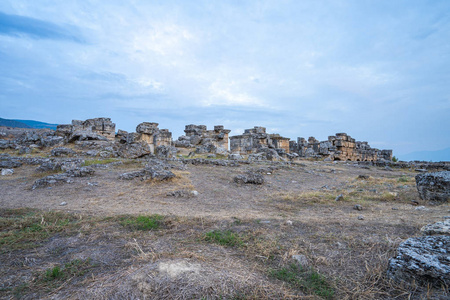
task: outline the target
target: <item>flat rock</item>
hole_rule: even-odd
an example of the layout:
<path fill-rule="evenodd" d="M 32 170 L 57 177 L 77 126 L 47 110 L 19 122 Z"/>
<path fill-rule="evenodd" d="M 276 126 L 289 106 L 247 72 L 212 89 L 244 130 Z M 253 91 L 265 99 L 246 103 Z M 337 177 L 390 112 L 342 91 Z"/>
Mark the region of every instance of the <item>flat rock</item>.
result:
<path fill-rule="evenodd" d="M 387 272 L 388 276 L 394 280 L 407 283 L 416 282 L 417 284 L 425 286 L 429 284 L 438 287 L 442 285 L 448 286 L 450 283 L 450 236 L 428 236 L 411 238 L 400 244 L 397 250 L 397 256 L 389 260 L 389 264 Z"/>
<path fill-rule="evenodd" d="M 442 171 L 440 172 L 436 172 L 420 174 L 416 175 L 416 183 L 419 195 L 422 200 L 429 201 L 433 204 L 441 204 L 447 202 L 450 198 L 450 171 Z"/>

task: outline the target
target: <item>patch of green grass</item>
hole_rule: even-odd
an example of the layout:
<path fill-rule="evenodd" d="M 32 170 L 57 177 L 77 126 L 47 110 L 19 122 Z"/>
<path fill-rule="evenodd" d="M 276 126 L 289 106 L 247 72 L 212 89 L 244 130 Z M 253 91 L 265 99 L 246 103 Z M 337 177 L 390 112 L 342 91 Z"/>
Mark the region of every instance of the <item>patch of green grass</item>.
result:
<path fill-rule="evenodd" d="M 205 235 L 205 240 L 211 242 L 219 244 L 225 246 L 243 246 L 244 242 L 240 236 L 230 230 L 212 230 L 214 231 L 207 232 Z"/>
<path fill-rule="evenodd" d="M 78 222 L 79 220 L 73 215 L 57 212 L 40 212 L 31 210 L 17 209 L 7 209 L 5 210 L 0 210 L 0 253 L 12 250 L 31 248 L 35 247 L 40 243 L 46 240 L 54 234 L 79 226 Z"/>
<path fill-rule="evenodd" d="M 151 230 L 156 230 L 161 228 L 164 224 L 164 217 L 160 215 L 154 214 L 155 215 L 145 216 L 128 216 L 122 217 L 118 220 L 120 220 L 120 224 L 125 227 L 134 230 L 144 230 L 142 231 Z"/>
<path fill-rule="evenodd" d="M 50 269 L 47 269 L 45 272 L 44 277 L 46 281 L 50 281 L 61 278 L 63 274 L 61 271 L 61 268 L 58 266 L 56 266 Z"/>
<path fill-rule="evenodd" d="M 334 290 L 328 282 L 326 278 L 312 268 L 308 269 L 305 269 L 298 265 L 292 262 L 289 266 L 274 270 L 269 271 L 270 276 L 277 279 L 285 282 L 289 284 L 293 287 L 304 291 L 310 293 L 317 295 L 325 299 L 332 299 L 334 295 Z"/>
<path fill-rule="evenodd" d="M 52 268 L 50 268 L 38 275 L 37 280 L 41 282 L 58 281 L 66 280 L 73 277 L 78 277 L 82 276 L 88 272 L 91 268 L 95 266 L 92 263 L 90 258 L 84 259 L 86 260 L 76 259 L 71 261 L 67 263 L 63 266 L 57 265 Z"/>
<path fill-rule="evenodd" d="M 83 166 L 88 166 L 96 164 L 106 164 L 111 163 L 117 161 L 117 160 L 113 158 L 109 158 L 107 159 L 101 159 L 85 160 L 85 163 L 84 161 Z"/>

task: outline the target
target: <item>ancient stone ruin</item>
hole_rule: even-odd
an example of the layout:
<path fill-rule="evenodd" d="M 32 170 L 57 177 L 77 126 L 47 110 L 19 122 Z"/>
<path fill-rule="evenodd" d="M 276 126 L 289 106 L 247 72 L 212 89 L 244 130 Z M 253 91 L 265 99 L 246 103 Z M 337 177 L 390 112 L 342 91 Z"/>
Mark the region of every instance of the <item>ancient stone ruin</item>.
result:
<path fill-rule="evenodd" d="M 95 118 L 83 121 L 77 120 L 73 120 L 71 124 L 65 124 L 57 126 L 56 134 L 60 136 L 66 137 L 68 141 L 83 140 L 108 140 L 113 141 L 115 138 L 115 123 L 112 123 L 110 118 Z"/>
<path fill-rule="evenodd" d="M 228 135 L 231 130 L 225 129 L 223 125 L 218 125 L 214 126 L 214 130 L 207 130 L 207 126 L 203 125 L 195 125 L 191 124 L 185 126 L 185 131 L 186 135 L 179 137 L 177 141 L 175 141 L 174 146 L 182 148 L 196 148 L 196 153 L 223 153 L 227 152 L 228 148 Z"/>
<path fill-rule="evenodd" d="M 336 133 L 336 136 L 329 136 L 327 141 L 319 141 L 313 137 L 309 137 L 307 142 L 305 138 L 299 137 L 296 142 L 291 140 L 289 143 L 291 153 L 298 153 L 300 157 L 313 158 L 323 158 L 328 160 L 353 161 L 370 161 L 385 160 L 392 161 L 392 150 L 382 150 L 371 148 L 367 142 L 363 142 L 357 141 L 353 138 L 345 133 Z"/>
<path fill-rule="evenodd" d="M 137 125 L 136 132 L 129 133 L 120 129 L 115 133 L 116 126 L 110 119 L 102 117 L 84 120 L 73 120 L 71 124 L 58 125 L 55 132 L 46 131 L 45 136 L 40 136 L 34 131 L 26 131 L 20 138 L 13 141 L 0 139 L 0 149 L 19 148 L 22 154 L 30 153 L 33 147 L 61 146 L 67 143 L 75 143 L 76 147 L 93 150 L 87 155 L 99 155 L 103 157 L 117 157 L 135 158 L 150 154 L 165 157 L 171 157 L 185 148 L 191 154 L 213 153 L 227 155 L 231 152 L 234 155 L 249 155 L 249 160 L 277 160 L 303 158 L 315 158 L 330 161 L 392 161 L 392 150 L 382 150 L 371 148 L 367 142 L 360 142 L 345 133 L 338 133 L 334 136 L 329 136 L 327 141 L 319 141 L 312 136 L 307 140 L 301 137 L 294 141 L 280 135 L 267 133 L 265 127 L 257 126 L 251 129 L 246 129 L 243 134 L 229 137 L 230 130 L 221 125 L 215 125 L 213 130 L 208 130 L 206 125 L 185 125 L 185 135 L 179 137 L 176 141 L 172 141 L 172 133 L 167 129 L 158 129 L 158 123 L 150 122 L 144 122 Z"/>
<path fill-rule="evenodd" d="M 260 152 L 263 148 L 280 149 L 276 151 L 279 152 L 289 153 L 289 138 L 282 137 L 278 134 L 268 134 L 265 127 L 256 126 L 252 129 L 246 129 L 242 135 L 238 135 L 230 137 L 230 151 L 233 153 L 238 153 L 242 155 L 256 153 Z"/>

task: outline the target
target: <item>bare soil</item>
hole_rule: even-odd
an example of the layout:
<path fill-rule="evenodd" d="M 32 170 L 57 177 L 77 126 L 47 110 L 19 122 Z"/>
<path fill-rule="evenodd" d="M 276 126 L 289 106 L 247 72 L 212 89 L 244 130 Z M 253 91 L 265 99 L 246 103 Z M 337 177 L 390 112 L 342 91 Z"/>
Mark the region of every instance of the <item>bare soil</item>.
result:
<path fill-rule="evenodd" d="M 438 221 L 450 214 L 448 205 L 429 206 L 418 198 L 414 180 L 415 171 L 406 169 L 365 168 L 350 162 L 329 163 L 304 160 L 292 164 L 270 163 L 241 164 L 237 167 L 187 164 L 185 169 L 174 170 L 175 179 L 160 182 L 136 179 L 129 181 L 118 179 L 120 174 L 142 168 L 142 162 L 126 162 L 122 165 L 97 170 L 92 177 L 74 178 L 73 183 L 32 190 L 33 182 L 47 174 L 35 173 L 36 166 L 25 165 L 16 169 L 14 175 L 0 177 L 1 237 L 24 228 L 14 226 L 26 218 L 36 218 L 48 234 L 26 246 L 23 240 L 1 242 L 0 298 L 9 299 L 17 298 L 30 299 L 103 299 L 321 299 L 444 299 L 449 296 L 448 291 L 434 290 L 391 282 L 385 275 L 388 260 L 395 254 L 396 247 L 407 238 L 420 235 L 421 226 Z M 289 265 L 296 254 L 304 254 L 313 270 L 324 277 L 333 290 L 332 295 L 326 296 L 315 289 L 291 284 L 272 276 L 274 271 Z M 123 215 L 148 216 L 155 214 L 164 216 L 163 226 L 155 230 L 134 230 L 122 225 Z M 83 271 L 69 276 L 45 281 L 42 274 L 56 266 L 63 266 L 74 261 L 81 263 Z M 239 246 L 222 245 L 205 240 L 205 234 L 214 230 L 234 232 L 243 243 Z M 256 170 L 264 174 L 264 185 L 238 185 L 232 178 L 249 170 Z M 199 191 L 197 196 L 173 197 L 167 195 L 176 190 Z M 61 213 L 59 219 L 70 220 L 57 230 L 50 227 L 60 223 L 48 214 Z M 354 210 L 354 204 L 361 204 L 363 211 Z M 339 194 L 343 194 L 343 201 L 334 201 Z M 369 179 L 360 179 L 359 175 L 369 175 Z M 419 210 L 416 202 L 426 207 Z"/>

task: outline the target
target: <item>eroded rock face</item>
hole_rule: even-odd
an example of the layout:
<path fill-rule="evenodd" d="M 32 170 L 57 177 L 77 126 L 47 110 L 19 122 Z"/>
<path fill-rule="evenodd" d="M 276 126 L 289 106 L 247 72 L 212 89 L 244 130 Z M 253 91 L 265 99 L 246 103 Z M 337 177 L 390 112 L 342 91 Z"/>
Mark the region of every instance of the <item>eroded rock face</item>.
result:
<path fill-rule="evenodd" d="M 450 236 L 446 235 L 428 236 L 411 238 L 402 243 L 397 250 L 397 256 L 389 260 L 389 265 L 387 273 L 393 280 L 409 283 L 415 282 L 421 285 L 433 285 L 439 287 L 443 285 L 448 287 L 450 283 Z"/>
<path fill-rule="evenodd" d="M 450 171 L 443 171 L 439 172 L 435 172 L 415 175 L 416 183 L 419 195 L 422 200 L 429 201 L 433 204 L 439 204 L 444 203 L 449 201 L 450 197 Z"/>

